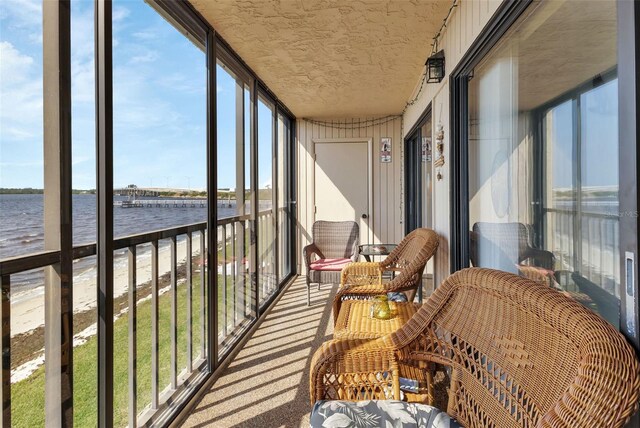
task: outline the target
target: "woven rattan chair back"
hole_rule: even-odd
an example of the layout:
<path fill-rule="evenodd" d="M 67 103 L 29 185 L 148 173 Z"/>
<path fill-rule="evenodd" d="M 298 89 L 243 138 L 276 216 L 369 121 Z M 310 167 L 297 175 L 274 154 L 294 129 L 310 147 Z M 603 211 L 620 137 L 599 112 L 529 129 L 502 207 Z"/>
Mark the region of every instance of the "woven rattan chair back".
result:
<path fill-rule="evenodd" d="M 638 362 L 632 349 L 621 334 L 596 314 L 564 295 L 543 285 L 515 275 L 490 269 L 472 268 L 455 273 L 444 282 L 409 322 L 396 332 L 385 338 L 406 362 L 421 360 L 434 361 L 452 367 L 448 412 L 466 427 L 621 427 L 634 411 L 637 405 L 640 382 Z"/>
<path fill-rule="evenodd" d="M 358 253 L 359 237 L 359 227 L 357 223 L 353 221 L 343 221 L 339 222 L 327 221 L 317 221 L 313 224 L 312 231 L 312 236 L 313 242 L 326 258 L 349 258 Z"/>
<path fill-rule="evenodd" d="M 523 223 L 500 223 L 478 222 L 473 225 L 472 231 L 478 236 L 481 237 L 494 248 L 502 252 L 504 256 L 509 258 L 512 263 L 519 263 L 529 246 L 529 232 Z M 480 266 L 478 258 L 480 254 L 477 248 L 471 253 L 473 266 Z"/>
<path fill-rule="evenodd" d="M 470 259 L 473 266 L 489 267 L 512 272 L 517 272 L 516 265 L 528 259 L 537 265 L 549 269 L 554 269 L 554 256 L 551 252 L 531 247 L 532 227 L 517 222 L 505 223 L 478 222 L 473 225 L 471 237 Z"/>
<path fill-rule="evenodd" d="M 334 322 L 339 314 L 343 299 L 358 298 L 366 298 L 391 292 L 405 292 L 409 301 L 413 301 L 417 290 L 421 284 L 422 276 L 426 263 L 435 253 L 439 244 L 439 235 L 431 229 L 421 228 L 410 232 L 382 262 L 376 263 L 367 262 L 359 263 L 354 263 L 345 267 L 342 271 L 340 282 L 342 286 L 334 297 L 333 310 Z M 396 276 L 388 282 L 382 283 L 382 271 L 396 270 Z"/>
<path fill-rule="evenodd" d="M 409 233 L 389 255 L 381 263 L 381 267 L 385 270 L 392 269 L 397 269 L 399 273 L 388 285 L 389 291 L 409 291 L 409 299 L 412 300 L 416 290 L 421 283 L 423 272 L 428 261 L 435 253 L 439 244 L 439 237 L 437 233 L 430 229 L 424 228 L 419 228 Z"/>

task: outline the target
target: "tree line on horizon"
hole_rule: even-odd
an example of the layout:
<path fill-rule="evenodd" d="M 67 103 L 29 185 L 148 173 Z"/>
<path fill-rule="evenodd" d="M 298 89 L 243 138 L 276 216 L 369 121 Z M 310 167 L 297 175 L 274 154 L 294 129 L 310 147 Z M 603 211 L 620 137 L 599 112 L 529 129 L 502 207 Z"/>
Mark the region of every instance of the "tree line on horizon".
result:
<path fill-rule="evenodd" d="M 207 197 L 207 191 L 186 191 L 182 192 L 166 191 L 159 191 L 159 197 L 183 197 L 187 196 L 192 197 Z M 28 188 L 0 188 L 0 194 L 43 194 L 45 189 L 26 187 Z M 227 199 L 236 200 L 236 193 L 226 190 L 219 190 L 217 193 L 217 199 Z M 260 200 L 267 199 L 271 199 L 272 193 L 272 189 L 269 188 L 265 189 L 259 189 L 258 197 Z M 96 194 L 96 189 L 72 189 L 72 194 Z M 250 191 L 246 191 L 244 196 L 248 199 L 250 195 Z"/>
<path fill-rule="evenodd" d="M 0 188 L 0 194 L 43 194 L 45 189 L 33 188 L 27 187 L 29 188 Z M 97 190 L 93 189 L 85 190 L 79 189 L 72 189 L 72 194 L 95 194 Z"/>

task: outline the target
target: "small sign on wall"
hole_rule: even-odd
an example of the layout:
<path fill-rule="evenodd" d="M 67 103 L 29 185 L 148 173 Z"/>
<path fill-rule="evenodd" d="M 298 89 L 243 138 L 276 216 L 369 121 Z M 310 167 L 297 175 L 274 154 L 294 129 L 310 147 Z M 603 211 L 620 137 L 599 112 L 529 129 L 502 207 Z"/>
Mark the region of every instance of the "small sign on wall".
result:
<path fill-rule="evenodd" d="M 383 137 L 382 139 L 381 137 L 380 150 L 380 158 L 382 163 L 390 163 L 392 160 L 391 151 L 392 145 L 392 141 L 390 137 Z"/>

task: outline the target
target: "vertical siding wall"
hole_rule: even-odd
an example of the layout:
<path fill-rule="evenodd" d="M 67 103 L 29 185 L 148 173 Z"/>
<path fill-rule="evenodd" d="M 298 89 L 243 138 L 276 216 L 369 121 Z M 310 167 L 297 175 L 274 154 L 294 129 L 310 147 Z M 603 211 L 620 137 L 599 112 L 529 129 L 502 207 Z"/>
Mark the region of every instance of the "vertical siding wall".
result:
<path fill-rule="evenodd" d="M 304 273 L 304 262 L 302 258 L 302 248 L 311 242 L 311 230 L 314 220 L 314 176 L 313 139 L 328 139 L 371 138 L 373 142 L 373 206 L 372 221 L 374 243 L 397 242 L 403 237 L 402 211 L 401 206 L 403 189 L 401 188 L 402 158 L 402 122 L 399 117 L 381 125 L 356 128 L 357 123 L 375 118 L 322 119 L 322 122 L 328 122 L 329 126 L 320 125 L 301 119 L 297 121 L 297 183 L 298 229 L 298 272 Z M 382 137 L 392 137 L 392 163 L 380 163 L 380 141 Z M 354 128 L 356 129 L 338 129 L 340 128 Z"/>
<path fill-rule="evenodd" d="M 433 216 L 434 228 L 441 237 L 439 249 L 434 259 L 435 263 L 434 276 L 435 284 L 439 284 L 450 272 L 449 257 L 449 247 L 458 243 L 449 242 L 450 230 L 450 177 L 449 172 L 450 160 L 449 156 L 450 132 L 449 120 L 450 116 L 449 105 L 449 76 L 503 0 L 460 0 L 451 17 L 446 29 L 439 43 L 439 48 L 444 50 L 446 61 L 446 70 L 447 76 L 438 84 L 426 84 L 424 89 L 417 102 L 406 110 L 404 117 L 404 137 L 430 103 L 432 104 L 433 130 L 440 122 L 444 127 L 445 136 L 444 145 L 445 166 L 441 169 L 443 177 L 440 181 L 436 180 L 434 171 L 433 193 L 434 209 Z M 420 76 L 416 76 L 416 89 L 420 82 Z M 412 99 L 416 94 L 411 94 L 407 99 Z M 431 40 L 425 40 L 426 44 L 431 44 Z"/>

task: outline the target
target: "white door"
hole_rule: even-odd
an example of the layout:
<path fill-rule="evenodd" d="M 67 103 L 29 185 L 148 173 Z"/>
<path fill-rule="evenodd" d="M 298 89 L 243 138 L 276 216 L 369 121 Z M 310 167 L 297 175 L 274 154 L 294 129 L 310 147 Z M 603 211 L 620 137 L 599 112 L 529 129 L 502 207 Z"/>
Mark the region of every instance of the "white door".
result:
<path fill-rule="evenodd" d="M 371 243 L 371 192 L 371 179 L 370 160 L 371 152 L 370 141 L 315 141 L 315 220 L 341 221 L 352 220 L 358 222 L 360 229 L 360 244 Z"/>

